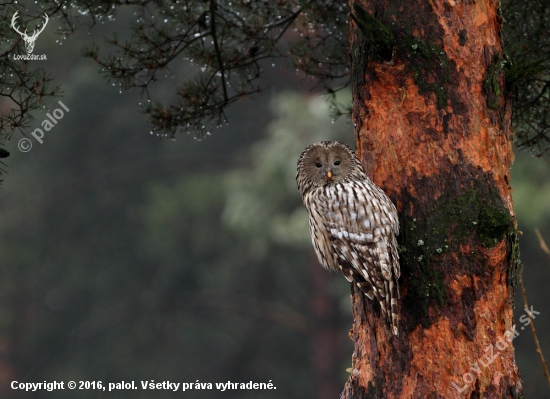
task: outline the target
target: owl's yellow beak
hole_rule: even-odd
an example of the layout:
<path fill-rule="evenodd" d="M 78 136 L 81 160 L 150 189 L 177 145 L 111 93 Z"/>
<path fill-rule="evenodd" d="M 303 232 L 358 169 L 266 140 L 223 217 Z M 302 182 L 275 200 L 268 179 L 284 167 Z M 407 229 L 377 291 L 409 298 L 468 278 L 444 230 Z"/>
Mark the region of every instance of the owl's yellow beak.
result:
<path fill-rule="evenodd" d="M 329 171 L 331 170 L 327 171 L 327 177 L 328 179 L 332 179 L 332 175 L 333 176 L 331 171 Z"/>

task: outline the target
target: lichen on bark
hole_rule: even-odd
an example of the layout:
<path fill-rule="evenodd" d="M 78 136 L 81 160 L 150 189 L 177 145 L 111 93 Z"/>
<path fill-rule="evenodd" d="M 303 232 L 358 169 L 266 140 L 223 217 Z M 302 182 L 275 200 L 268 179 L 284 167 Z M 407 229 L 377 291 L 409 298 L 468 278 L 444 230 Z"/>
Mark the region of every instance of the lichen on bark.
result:
<path fill-rule="evenodd" d="M 487 250 L 491 250 L 500 242 L 508 238 L 508 234 L 515 231 L 513 219 L 502 200 L 493 180 L 489 174 L 466 165 L 452 165 L 444 174 L 417 178 L 404 194 L 404 205 L 400 215 L 401 234 L 398 238 L 402 271 L 408 281 L 407 294 L 404 303 L 418 319 L 411 327 L 419 323 L 426 327 L 434 321 L 428 317 L 428 307 L 433 306 L 445 307 L 447 300 L 447 285 L 450 278 L 457 274 L 474 274 L 483 278 L 485 274 L 485 251 L 479 251 L 480 243 Z M 460 180 L 456 176 L 463 176 Z"/>

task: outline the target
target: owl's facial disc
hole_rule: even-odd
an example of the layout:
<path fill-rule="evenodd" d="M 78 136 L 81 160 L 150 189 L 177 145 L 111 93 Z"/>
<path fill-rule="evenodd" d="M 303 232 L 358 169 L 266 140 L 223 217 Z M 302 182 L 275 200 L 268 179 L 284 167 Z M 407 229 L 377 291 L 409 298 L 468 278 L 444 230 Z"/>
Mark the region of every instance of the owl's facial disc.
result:
<path fill-rule="evenodd" d="M 351 161 L 348 154 L 342 149 L 332 147 L 328 149 L 322 148 L 312 153 L 309 161 L 311 166 L 310 170 L 311 174 L 311 179 L 320 185 L 332 184 L 340 181 L 346 177 L 350 170 L 351 165 Z"/>

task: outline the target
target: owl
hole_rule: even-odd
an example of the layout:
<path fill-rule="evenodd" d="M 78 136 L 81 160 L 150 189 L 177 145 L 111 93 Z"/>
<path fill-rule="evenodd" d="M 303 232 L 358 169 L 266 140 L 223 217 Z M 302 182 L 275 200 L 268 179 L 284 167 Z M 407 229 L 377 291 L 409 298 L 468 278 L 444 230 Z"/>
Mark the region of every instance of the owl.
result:
<path fill-rule="evenodd" d="M 397 301 L 399 297 L 398 281 L 400 270 L 396 239 L 399 232 L 399 222 L 396 208 L 387 195 L 369 179 L 353 150 L 343 143 L 336 141 L 326 141 L 313 143 L 303 151 L 298 161 L 296 178 L 299 191 L 308 213 L 311 239 L 320 263 L 328 270 L 340 270 L 349 282 L 357 285 L 368 298 L 377 300 L 393 334 L 398 335 L 398 314 Z"/>

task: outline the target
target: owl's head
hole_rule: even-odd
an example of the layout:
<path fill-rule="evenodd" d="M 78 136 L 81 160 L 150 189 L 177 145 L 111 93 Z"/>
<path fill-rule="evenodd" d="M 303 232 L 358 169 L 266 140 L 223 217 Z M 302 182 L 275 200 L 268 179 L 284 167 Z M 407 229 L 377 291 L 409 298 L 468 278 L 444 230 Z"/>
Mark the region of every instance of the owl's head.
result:
<path fill-rule="evenodd" d="M 336 141 L 324 141 L 322 142 L 317 142 L 307 147 L 302 153 L 298 161 L 297 179 L 300 190 L 304 193 L 312 186 L 319 186 L 335 184 L 349 177 L 353 174 L 358 174 L 357 179 L 364 175 L 363 167 L 352 149 L 343 143 Z"/>

